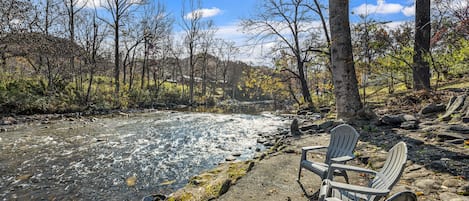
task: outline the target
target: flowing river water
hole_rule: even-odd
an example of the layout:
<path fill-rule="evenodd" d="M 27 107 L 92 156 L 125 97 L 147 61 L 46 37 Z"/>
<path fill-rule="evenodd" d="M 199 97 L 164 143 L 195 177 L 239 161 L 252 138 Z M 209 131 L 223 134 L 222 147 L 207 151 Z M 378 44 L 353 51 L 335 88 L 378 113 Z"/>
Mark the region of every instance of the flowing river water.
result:
<path fill-rule="evenodd" d="M 185 185 L 189 178 L 224 161 L 225 157 L 238 153 L 241 160 L 253 157 L 256 148 L 264 149 L 256 140 L 261 133 L 277 133 L 289 123 L 284 118 L 268 114 L 255 115 L 237 114 L 221 114 L 174 112 L 154 112 L 127 117 L 97 119 L 93 121 L 73 120 L 63 120 L 48 124 L 37 123 L 21 126 L 17 130 L 0 133 L 0 200 L 139 200 L 146 195 L 157 193 L 166 194 Z"/>

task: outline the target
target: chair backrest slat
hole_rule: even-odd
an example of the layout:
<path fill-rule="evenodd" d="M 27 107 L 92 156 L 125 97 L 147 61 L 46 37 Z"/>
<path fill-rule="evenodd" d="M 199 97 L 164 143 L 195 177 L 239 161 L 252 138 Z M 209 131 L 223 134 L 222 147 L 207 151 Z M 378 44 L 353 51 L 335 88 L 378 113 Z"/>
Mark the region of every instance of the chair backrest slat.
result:
<path fill-rule="evenodd" d="M 330 159 L 336 157 L 340 156 L 353 154 L 353 151 L 356 145 L 358 140 L 359 134 L 352 126 L 345 124 L 343 124 L 338 126 L 331 130 L 331 136 L 330 143 L 328 147 L 328 150 L 326 154 L 326 159 L 325 163 L 330 165 Z"/>
<path fill-rule="evenodd" d="M 374 178 L 371 182 L 369 186 L 376 189 L 386 189 L 390 190 L 398 181 L 401 176 L 407 160 L 407 148 L 405 142 L 400 142 L 394 146 L 388 153 L 387 158 L 382 168 L 379 173 L 382 176 Z M 380 178 L 384 176 L 384 180 Z"/>

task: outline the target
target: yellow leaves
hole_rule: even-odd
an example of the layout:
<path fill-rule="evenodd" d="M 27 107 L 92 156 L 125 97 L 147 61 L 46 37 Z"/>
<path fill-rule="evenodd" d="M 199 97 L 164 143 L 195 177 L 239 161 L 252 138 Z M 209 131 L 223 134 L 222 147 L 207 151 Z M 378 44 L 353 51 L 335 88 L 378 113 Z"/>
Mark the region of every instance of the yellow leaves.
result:
<path fill-rule="evenodd" d="M 159 184 L 162 185 L 170 185 L 176 182 L 176 180 L 168 180 L 164 181 L 161 183 Z"/>
<path fill-rule="evenodd" d="M 20 175 L 16 177 L 16 180 L 20 180 L 21 181 L 27 180 L 33 176 L 33 174 L 29 173 L 21 175 Z"/>
<path fill-rule="evenodd" d="M 130 177 L 129 177 L 126 179 L 126 183 L 128 187 L 133 187 L 135 186 L 137 181 L 137 177 L 135 175 Z"/>

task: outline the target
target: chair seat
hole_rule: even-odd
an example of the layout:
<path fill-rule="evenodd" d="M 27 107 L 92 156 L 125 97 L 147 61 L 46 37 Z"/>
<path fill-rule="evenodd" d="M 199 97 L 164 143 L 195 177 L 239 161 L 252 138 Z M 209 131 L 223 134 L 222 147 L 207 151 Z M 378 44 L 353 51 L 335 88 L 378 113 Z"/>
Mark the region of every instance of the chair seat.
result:
<path fill-rule="evenodd" d="M 393 186 L 397 183 L 403 172 L 407 159 L 407 145 L 403 142 L 399 142 L 390 149 L 387 155 L 386 160 L 381 170 L 377 172 L 357 167 L 340 164 L 330 164 L 327 179 L 323 180 L 319 197 L 319 201 L 328 200 L 334 200 L 329 198 L 336 198 L 343 201 L 355 201 L 359 200 L 376 201 L 389 194 Z M 365 172 L 374 174 L 374 177 L 367 186 L 355 185 L 332 181 L 335 170 L 361 172 Z M 397 201 L 409 199 L 413 201 L 415 197 L 412 192 L 404 192 L 399 194 L 394 198 L 389 200 Z"/>
<path fill-rule="evenodd" d="M 327 164 L 319 162 L 314 162 L 306 160 L 302 161 L 301 162 L 301 167 L 302 167 L 316 174 L 321 176 L 321 179 L 325 179 L 327 177 L 328 167 L 329 167 Z M 334 175 L 343 175 L 341 174 L 343 173 L 338 170 L 334 170 Z"/>
<path fill-rule="evenodd" d="M 306 160 L 302 160 L 304 161 L 301 161 L 301 167 L 302 167 L 308 170 L 313 172 L 318 175 L 322 175 L 327 176 L 328 166 L 327 164 L 318 162 L 314 162 Z"/>
<path fill-rule="evenodd" d="M 312 146 L 302 147 L 300 166 L 298 173 L 298 177 L 297 181 L 300 182 L 302 169 L 304 168 L 312 172 L 321 177 L 321 179 L 325 179 L 328 172 L 329 164 L 336 163 L 344 164 L 348 161 L 354 158 L 353 151 L 357 143 L 359 136 L 358 132 L 351 126 L 346 124 L 342 124 L 337 126 L 330 131 L 330 141 L 328 146 Z M 323 163 L 310 161 L 307 158 L 308 152 L 317 150 L 327 148 L 327 151 Z M 342 175 L 348 184 L 348 176 L 345 171 L 337 171 L 338 175 Z M 332 172 L 332 173 L 336 174 L 336 171 Z"/>

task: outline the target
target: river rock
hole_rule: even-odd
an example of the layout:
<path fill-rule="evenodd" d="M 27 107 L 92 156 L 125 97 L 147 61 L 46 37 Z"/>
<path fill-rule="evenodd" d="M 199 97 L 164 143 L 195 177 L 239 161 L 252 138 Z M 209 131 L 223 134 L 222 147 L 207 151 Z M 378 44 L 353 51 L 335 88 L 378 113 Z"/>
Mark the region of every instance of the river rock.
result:
<path fill-rule="evenodd" d="M 404 178 L 412 180 L 421 180 L 419 179 L 424 178 L 428 176 L 429 174 L 430 176 L 430 172 L 426 171 L 415 171 L 413 172 L 405 173 L 403 176 Z"/>
<path fill-rule="evenodd" d="M 468 196 L 469 196 L 469 185 L 464 185 L 466 186 L 461 186 L 461 187 L 457 189 L 457 193 L 461 195 Z"/>
<path fill-rule="evenodd" d="M 421 140 L 413 138 L 409 138 L 405 140 L 407 144 L 408 143 L 410 145 L 414 145 L 419 146 L 424 144 L 425 142 Z"/>
<path fill-rule="evenodd" d="M 464 140 L 462 139 L 455 139 L 453 140 L 448 140 L 444 142 L 448 143 L 457 145 L 464 144 Z"/>
<path fill-rule="evenodd" d="M 146 197 L 142 198 L 142 201 L 163 201 L 167 199 L 168 198 L 164 195 L 158 194 L 153 194 L 155 195 L 151 195 L 145 196 Z"/>
<path fill-rule="evenodd" d="M 452 96 L 449 100 L 447 106 L 446 104 L 446 108 L 444 109 L 448 110 L 453 103 L 454 103 L 457 98 L 456 96 Z"/>
<path fill-rule="evenodd" d="M 437 137 L 441 140 L 438 141 L 452 140 L 456 139 L 460 139 L 464 140 L 465 137 L 459 134 L 455 133 L 440 133 L 436 135 L 438 136 Z"/>
<path fill-rule="evenodd" d="M 468 114 L 466 115 L 466 117 L 464 117 L 461 119 L 463 123 L 469 123 L 469 112 L 468 112 Z M 469 110 L 468 110 L 469 111 Z"/>
<path fill-rule="evenodd" d="M 243 154 L 239 153 L 233 153 L 232 156 L 237 157 L 241 156 Z"/>
<path fill-rule="evenodd" d="M 469 134 L 469 126 L 461 125 L 452 125 L 448 127 L 448 130 L 453 131 L 464 134 Z"/>
<path fill-rule="evenodd" d="M 400 128 L 406 129 L 407 130 L 411 130 L 418 129 L 418 122 L 416 121 L 406 121 L 402 123 L 401 122 Z"/>
<path fill-rule="evenodd" d="M 17 120 L 15 118 L 11 117 L 5 117 L 0 120 L 0 125 L 9 125 L 16 124 L 17 122 Z"/>
<path fill-rule="evenodd" d="M 422 128 L 422 130 L 423 132 L 428 133 L 436 131 L 440 129 L 442 127 L 437 125 L 431 125 L 433 126 L 429 126 Z M 425 124 L 420 124 L 423 125 Z"/>
<path fill-rule="evenodd" d="M 319 125 L 319 128 L 324 129 L 326 129 L 333 126 L 334 122 L 335 121 L 326 121 L 322 123 Z"/>
<path fill-rule="evenodd" d="M 262 144 L 263 144 L 267 142 L 267 139 L 263 138 L 259 138 L 258 140 L 257 138 L 257 143 Z"/>
<path fill-rule="evenodd" d="M 235 161 L 236 159 L 237 158 L 231 155 L 227 157 L 226 156 L 225 161 Z"/>
<path fill-rule="evenodd" d="M 436 104 L 432 103 L 423 107 L 419 112 L 419 114 L 423 115 L 428 114 L 443 112 L 446 110 L 446 106 L 443 104 Z"/>
<path fill-rule="evenodd" d="M 415 182 L 415 186 L 417 187 L 426 194 L 430 193 L 431 192 L 440 188 L 440 183 L 438 181 L 431 179 L 420 179 L 422 180 L 418 180 Z"/>
<path fill-rule="evenodd" d="M 453 188 L 458 187 L 462 184 L 461 183 L 459 179 L 446 179 L 448 180 L 444 180 L 442 184 L 442 186 L 448 187 L 449 188 Z"/>
<path fill-rule="evenodd" d="M 296 119 L 293 119 L 293 120 L 290 127 L 292 135 L 295 136 L 300 135 L 301 133 L 299 129 L 298 120 L 299 119 L 294 118 Z"/>
<path fill-rule="evenodd" d="M 393 115 L 385 114 L 380 120 L 381 123 L 388 125 L 397 126 L 404 122 L 405 120 L 402 116 L 404 115 Z"/>
<path fill-rule="evenodd" d="M 221 186 L 221 187 L 218 193 L 218 196 L 220 196 L 226 193 L 226 191 L 227 193 L 232 184 L 232 181 L 230 179 L 226 179 Z"/>
<path fill-rule="evenodd" d="M 468 95 L 459 95 L 451 104 L 451 101 L 449 107 L 447 107 L 446 113 L 440 118 L 444 121 L 448 121 L 451 120 L 452 117 L 450 116 L 458 112 L 464 105 L 465 100 L 467 96 Z"/>
<path fill-rule="evenodd" d="M 299 128 L 301 132 L 302 131 L 315 130 L 317 130 L 319 129 L 319 126 L 315 124 L 311 124 L 309 125 L 305 125 Z"/>
<path fill-rule="evenodd" d="M 447 172 L 448 170 L 447 163 L 445 161 L 439 160 L 435 160 L 437 161 L 432 161 L 429 166 L 431 169 L 441 172 Z M 440 156 L 435 156 L 438 157 Z"/>
<path fill-rule="evenodd" d="M 418 120 L 414 115 L 404 114 L 403 113 L 402 118 L 404 121 L 413 121 L 417 122 Z"/>
<path fill-rule="evenodd" d="M 445 193 L 440 193 L 439 196 L 440 200 L 447 201 L 469 201 L 469 198 L 462 196 L 459 195 L 454 193 L 448 192 L 443 192 Z"/>

